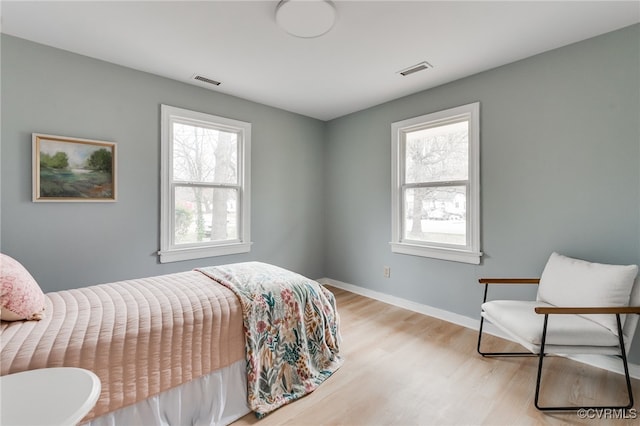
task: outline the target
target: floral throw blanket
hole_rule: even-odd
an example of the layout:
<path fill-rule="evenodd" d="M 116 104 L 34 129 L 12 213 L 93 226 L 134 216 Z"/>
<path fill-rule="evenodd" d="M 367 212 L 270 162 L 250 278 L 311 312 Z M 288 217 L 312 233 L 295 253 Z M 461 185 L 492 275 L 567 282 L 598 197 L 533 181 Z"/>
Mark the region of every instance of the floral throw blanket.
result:
<path fill-rule="evenodd" d="M 276 409 L 313 391 L 342 365 L 342 360 L 339 355 L 339 319 L 333 294 L 316 282 L 293 272 L 268 264 L 256 262 L 248 262 L 196 269 L 232 290 L 239 298 L 242 306 L 246 344 L 248 398 L 249 406 L 259 418 Z"/>

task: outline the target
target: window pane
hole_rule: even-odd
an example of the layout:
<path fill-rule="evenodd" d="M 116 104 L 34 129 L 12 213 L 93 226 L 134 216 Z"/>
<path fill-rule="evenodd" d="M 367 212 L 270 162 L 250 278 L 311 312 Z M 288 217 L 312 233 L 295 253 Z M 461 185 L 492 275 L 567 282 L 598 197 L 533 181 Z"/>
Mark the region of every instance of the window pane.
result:
<path fill-rule="evenodd" d="M 460 122 L 438 126 L 406 133 L 405 158 L 405 183 L 411 183 L 462 180 L 468 180 L 468 121 Z"/>
<path fill-rule="evenodd" d="M 175 244 L 185 244 L 203 242 L 235 240 L 239 240 L 238 227 L 238 212 L 237 208 L 238 190 L 226 188 L 210 188 L 175 186 L 175 223 L 174 238 Z"/>
<path fill-rule="evenodd" d="M 466 245 L 466 186 L 448 186 L 446 187 L 418 188 L 409 188 L 404 191 L 404 239 L 444 244 Z"/>
<path fill-rule="evenodd" d="M 173 181 L 192 182 L 223 183 L 238 184 L 237 171 L 238 145 L 238 133 L 230 132 L 209 128 L 173 122 Z"/>

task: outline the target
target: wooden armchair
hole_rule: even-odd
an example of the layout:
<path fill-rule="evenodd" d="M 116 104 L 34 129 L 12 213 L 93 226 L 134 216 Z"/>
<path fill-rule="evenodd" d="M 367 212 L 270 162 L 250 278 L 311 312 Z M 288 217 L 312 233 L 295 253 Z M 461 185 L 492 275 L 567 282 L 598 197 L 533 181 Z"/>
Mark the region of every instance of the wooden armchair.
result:
<path fill-rule="evenodd" d="M 535 396 L 535 407 L 541 410 L 563 411 L 581 409 L 601 409 L 605 408 L 620 409 L 633 407 L 633 397 L 628 367 L 627 354 L 637 327 L 640 311 L 640 285 L 636 279 L 639 268 L 635 265 L 624 266 L 598 264 L 570 258 L 553 253 L 540 278 L 511 279 L 507 278 L 481 278 L 478 283 L 485 285 L 477 349 L 478 353 L 485 357 L 504 356 L 535 356 L 539 357 Z M 572 354 L 598 354 L 618 357 L 622 360 L 629 399 L 625 406 L 539 406 L 540 387 L 544 356 L 550 355 L 568 355 Z M 528 352 L 485 352 L 481 349 L 483 325 L 485 319 L 528 350 Z M 487 300 L 488 288 L 490 284 L 538 285 L 537 301 Z"/>

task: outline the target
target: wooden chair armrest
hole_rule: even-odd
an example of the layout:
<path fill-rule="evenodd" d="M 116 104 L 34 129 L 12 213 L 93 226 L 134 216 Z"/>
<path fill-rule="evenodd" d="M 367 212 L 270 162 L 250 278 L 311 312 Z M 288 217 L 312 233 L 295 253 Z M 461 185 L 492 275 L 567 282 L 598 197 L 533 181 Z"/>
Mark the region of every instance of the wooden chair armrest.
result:
<path fill-rule="evenodd" d="M 539 278 L 480 278 L 479 281 L 480 284 L 539 284 L 540 280 Z"/>
<path fill-rule="evenodd" d="M 539 314 L 640 314 L 640 306 L 636 307 L 536 307 L 535 312 Z"/>

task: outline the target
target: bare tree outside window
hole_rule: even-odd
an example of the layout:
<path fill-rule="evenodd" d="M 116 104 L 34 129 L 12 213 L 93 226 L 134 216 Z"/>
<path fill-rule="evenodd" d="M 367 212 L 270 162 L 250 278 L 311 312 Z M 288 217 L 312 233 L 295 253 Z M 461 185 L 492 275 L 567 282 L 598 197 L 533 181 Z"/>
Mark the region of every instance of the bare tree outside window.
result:
<path fill-rule="evenodd" d="M 160 249 L 158 253 L 161 263 L 251 252 L 250 220 L 251 196 L 250 174 L 251 166 L 251 123 L 161 104 L 161 180 Z"/>
<path fill-rule="evenodd" d="M 175 243 L 192 243 L 196 242 L 233 240 L 238 238 L 237 227 L 238 169 L 238 137 L 236 133 L 217 129 L 176 122 L 173 126 L 173 179 L 175 183 Z"/>
<path fill-rule="evenodd" d="M 465 183 L 468 179 L 468 120 L 458 122 L 439 125 L 406 133 L 405 147 L 404 232 L 404 238 L 411 240 L 428 241 L 449 244 L 466 245 L 466 188 Z"/>
<path fill-rule="evenodd" d="M 480 236 L 480 103 L 476 102 L 397 121 L 391 124 L 392 170 L 391 207 L 391 252 L 475 264 L 479 264 L 481 259 Z"/>

